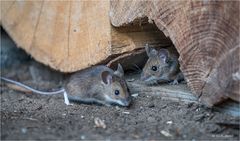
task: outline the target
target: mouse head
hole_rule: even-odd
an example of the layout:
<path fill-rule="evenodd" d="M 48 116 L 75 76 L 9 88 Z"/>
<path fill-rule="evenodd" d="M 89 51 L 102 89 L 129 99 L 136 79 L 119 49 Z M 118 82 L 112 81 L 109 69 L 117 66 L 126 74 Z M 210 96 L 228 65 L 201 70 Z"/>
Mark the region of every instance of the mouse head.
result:
<path fill-rule="evenodd" d="M 127 86 L 126 82 L 124 78 L 124 72 L 121 65 L 119 64 L 118 63 L 118 68 L 113 74 L 108 71 L 103 71 L 101 75 L 103 84 L 104 84 L 105 90 L 104 96 L 106 101 L 111 104 L 115 104 L 123 106 L 127 106 L 129 105 L 131 101 L 131 97 L 129 93 L 129 90 Z"/>
<path fill-rule="evenodd" d="M 166 49 L 160 49 L 159 51 L 155 50 L 157 49 L 149 48 L 148 43 L 145 47 L 146 52 L 149 58 L 146 63 L 143 69 L 143 71 L 141 75 L 141 80 L 145 82 L 147 84 L 156 84 L 157 82 L 167 80 L 166 75 L 169 71 L 169 51 Z"/>

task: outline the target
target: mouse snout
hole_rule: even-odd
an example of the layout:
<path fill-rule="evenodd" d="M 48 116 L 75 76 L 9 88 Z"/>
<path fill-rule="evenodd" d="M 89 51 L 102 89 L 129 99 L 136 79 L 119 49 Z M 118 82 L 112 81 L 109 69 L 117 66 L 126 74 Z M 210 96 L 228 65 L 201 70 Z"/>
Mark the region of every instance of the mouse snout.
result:
<path fill-rule="evenodd" d="M 126 99 L 121 100 L 122 106 L 129 106 L 131 102 L 131 99 L 133 98 L 129 97 Z"/>

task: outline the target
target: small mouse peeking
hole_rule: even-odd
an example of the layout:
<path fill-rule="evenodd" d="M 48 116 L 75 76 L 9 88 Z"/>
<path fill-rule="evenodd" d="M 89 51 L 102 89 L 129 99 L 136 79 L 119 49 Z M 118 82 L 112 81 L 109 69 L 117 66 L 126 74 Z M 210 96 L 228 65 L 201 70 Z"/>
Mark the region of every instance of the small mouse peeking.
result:
<path fill-rule="evenodd" d="M 141 74 L 141 79 L 145 84 L 150 85 L 162 83 L 166 83 L 166 82 L 174 85 L 178 84 L 180 81 L 184 80 L 184 76 L 183 75 L 180 71 L 178 59 L 178 54 L 176 50 L 170 49 L 169 50 L 167 49 L 162 48 L 158 50 L 154 49 L 155 48 L 150 48 L 148 44 L 146 44 L 145 49 L 148 57 L 149 57 L 145 65 Z"/>
<path fill-rule="evenodd" d="M 8 82 L 31 91 L 37 94 L 48 95 L 63 94 L 65 104 L 70 105 L 70 101 L 75 102 L 86 104 L 98 104 L 108 106 L 114 105 L 125 106 L 129 106 L 131 101 L 131 96 L 129 92 L 128 87 L 124 78 L 124 72 L 122 66 L 118 63 L 118 69 L 115 71 L 103 65 L 95 66 L 77 72 L 71 76 L 69 80 L 66 84 L 65 87 L 57 91 L 51 92 L 46 92 L 37 90 L 19 82 L 2 77 L 1 76 L 1 80 Z"/>

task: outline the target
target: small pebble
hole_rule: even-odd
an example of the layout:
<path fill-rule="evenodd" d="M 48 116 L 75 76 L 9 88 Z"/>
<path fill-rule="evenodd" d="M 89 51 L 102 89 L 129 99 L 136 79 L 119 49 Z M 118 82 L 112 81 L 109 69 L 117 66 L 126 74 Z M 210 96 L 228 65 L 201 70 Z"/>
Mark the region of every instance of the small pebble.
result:
<path fill-rule="evenodd" d="M 27 131 L 27 129 L 25 128 L 21 128 L 21 131 L 24 135 Z"/>
<path fill-rule="evenodd" d="M 83 135 L 82 134 L 80 138 L 82 139 L 80 140 L 85 140 L 87 138 Z"/>
<path fill-rule="evenodd" d="M 197 108 L 196 110 L 197 112 L 200 111 L 200 108 Z"/>
<path fill-rule="evenodd" d="M 104 129 L 106 128 L 106 126 L 105 121 L 100 119 L 101 118 L 96 118 L 94 119 L 95 127 L 100 127 Z"/>
<path fill-rule="evenodd" d="M 147 106 L 150 108 L 151 108 L 155 107 L 154 103 L 151 103 Z"/>
<path fill-rule="evenodd" d="M 124 112 L 122 113 L 124 114 L 129 114 L 131 113 L 126 111 Z"/>
<path fill-rule="evenodd" d="M 150 122 L 155 122 L 156 121 L 155 118 L 151 117 L 149 117 L 146 119 Z"/>
<path fill-rule="evenodd" d="M 132 82 L 136 79 L 133 78 L 131 79 L 126 80 L 129 82 Z"/>
<path fill-rule="evenodd" d="M 174 122 L 171 121 L 167 121 L 166 123 L 170 125 Z"/>
<path fill-rule="evenodd" d="M 119 106 L 115 106 L 115 107 L 118 111 L 120 108 Z"/>

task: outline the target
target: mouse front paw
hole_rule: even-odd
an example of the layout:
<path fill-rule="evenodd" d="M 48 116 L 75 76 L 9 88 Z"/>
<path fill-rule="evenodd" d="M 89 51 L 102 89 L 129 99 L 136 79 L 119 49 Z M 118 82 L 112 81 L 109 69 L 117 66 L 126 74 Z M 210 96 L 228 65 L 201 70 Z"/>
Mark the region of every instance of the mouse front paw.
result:
<path fill-rule="evenodd" d="M 67 106 L 73 106 L 75 104 L 69 103 L 67 104 L 65 103 Z"/>

